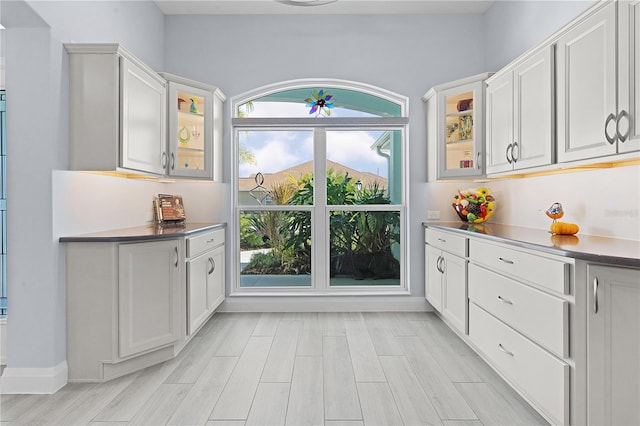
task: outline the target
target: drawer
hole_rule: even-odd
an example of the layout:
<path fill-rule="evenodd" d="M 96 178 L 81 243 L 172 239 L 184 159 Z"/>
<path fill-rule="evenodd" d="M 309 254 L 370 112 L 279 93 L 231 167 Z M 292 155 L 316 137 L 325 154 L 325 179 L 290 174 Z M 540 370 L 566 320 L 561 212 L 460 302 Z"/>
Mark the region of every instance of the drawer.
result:
<path fill-rule="evenodd" d="M 224 228 L 218 229 L 193 236 L 187 238 L 187 242 L 186 246 L 187 252 L 187 258 L 191 258 L 222 244 L 225 242 L 225 231 Z"/>
<path fill-rule="evenodd" d="M 493 365 L 498 370 L 528 399 L 550 417 L 553 424 L 569 424 L 569 366 L 474 304 L 470 302 L 469 311 L 469 338 Z"/>
<path fill-rule="evenodd" d="M 568 302 L 475 265 L 470 265 L 468 277 L 469 295 L 470 300 L 521 333 L 543 346 L 558 356 L 564 358 L 569 357 L 569 335 L 568 322 L 569 306 Z"/>
<path fill-rule="evenodd" d="M 504 273 L 510 276 L 551 290 L 561 294 L 568 294 L 569 288 L 569 275 L 570 265 L 564 262 L 497 245 L 471 239 L 469 243 L 469 253 L 470 261 L 481 264 L 490 268 Z"/>
<path fill-rule="evenodd" d="M 430 245 L 461 257 L 467 257 L 467 238 L 450 233 L 437 230 L 430 228 L 425 228 L 425 242 Z"/>

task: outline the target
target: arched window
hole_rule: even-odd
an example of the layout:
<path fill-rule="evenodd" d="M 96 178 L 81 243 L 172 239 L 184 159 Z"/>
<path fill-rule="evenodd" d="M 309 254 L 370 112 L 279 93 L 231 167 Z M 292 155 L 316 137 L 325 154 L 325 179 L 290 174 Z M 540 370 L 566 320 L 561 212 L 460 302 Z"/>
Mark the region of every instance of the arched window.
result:
<path fill-rule="evenodd" d="M 344 293 L 353 291 L 390 292 L 406 291 L 405 278 L 405 152 L 407 99 L 380 89 L 357 83 L 333 80 L 300 80 L 267 87 L 233 99 L 235 221 L 239 245 L 235 291 L 259 291 Z"/>

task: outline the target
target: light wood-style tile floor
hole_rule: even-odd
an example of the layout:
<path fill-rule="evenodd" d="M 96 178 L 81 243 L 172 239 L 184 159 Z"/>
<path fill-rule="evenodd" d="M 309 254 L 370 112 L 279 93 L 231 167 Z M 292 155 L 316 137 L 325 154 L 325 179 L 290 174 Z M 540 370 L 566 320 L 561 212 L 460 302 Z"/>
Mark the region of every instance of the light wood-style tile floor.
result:
<path fill-rule="evenodd" d="M 175 425 L 351 425 L 531 425 L 548 424 L 525 401 L 512 390 L 433 313 L 222 313 L 214 316 L 176 358 L 133 374 L 101 384 L 69 384 L 53 395 L 2 395 L 0 403 L 0 420 L 3 424 L 90 424 L 103 426 L 128 424 Z"/>

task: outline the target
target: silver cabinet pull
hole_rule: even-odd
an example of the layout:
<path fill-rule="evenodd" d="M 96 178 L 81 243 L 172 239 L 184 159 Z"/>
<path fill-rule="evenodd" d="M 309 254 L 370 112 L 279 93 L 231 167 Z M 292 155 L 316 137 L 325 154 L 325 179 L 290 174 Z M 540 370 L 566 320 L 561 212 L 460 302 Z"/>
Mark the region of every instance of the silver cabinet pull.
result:
<path fill-rule="evenodd" d="M 216 238 L 212 238 L 208 240 L 207 239 L 206 244 L 212 243 L 215 239 Z"/>
<path fill-rule="evenodd" d="M 500 257 L 499 256 L 498 260 L 504 263 L 510 264 L 514 264 L 514 262 L 508 259 L 507 259 Z"/>
<path fill-rule="evenodd" d="M 511 156 L 510 158 L 510 154 L 512 154 L 512 150 L 513 146 L 511 143 L 507 146 L 506 153 L 506 158 L 509 164 L 513 164 L 513 160 Z"/>
<path fill-rule="evenodd" d="M 476 167 L 479 171 L 481 168 L 481 162 L 480 164 L 481 158 L 481 154 L 479 151 L 476 156 L 477 160 L 476 161 Z"/>
<path fill-rule="evenodd" d="M 498 300 L 500 300 L 500 301 L 509 305 L 513 305 L 513 302 L 507 299 L 505 299 L 501 296 L 497 296 Z"/>
<path fill-rule="evenodd" d="M 623 143 L 626 141 L 630 133 L 630 118 L 628 112 L 624 110 L 622 110 L 619 114 L 616 123 L 616 134 L 620 142 Z M 624 135 L 620 133 L 620 123 L 623 117 L 627 116 L 627 129 Z"/>
<path fill-rule="evenodd" d="M 178 250 L 177 245 L 175 248 L 174 246 L 175 257 L 175 261 L 174 266 L 177 267 L 178 267 Z"/>
<path fill-rule="evenodd" d="M 175 157 L 174 153 L 171 153 L 171 170 L 174 170 L 175 166 Z"/>
<path fill-rule="evenodd" d="M 518 143 L 514 141 L 513 145 L 511 149 L 511 157 L 514 163 L 518 161 L 519 159 L 519 147 Z M 514 155 L 514 151 L 516 154 L 518 155 Z"/>
<path fill-rule="evenodd" d="M 446 240 L 441 238 L 438 238 L 438 241 L 445 243 L 446 243 Z"/>
<path fill-rule="evenodd" d="M 504 353 L 508 355 L 513 357 L 514 355 L 514 353 L 510 351 L 506 350 L 502 344 L 498 344 L 499 349 Z"/>
<path fill-rule="evenodd" d="M 597 294 L 598 286 L 598 279 L 596 276 L 593 281 L 593 293 L 594 299 L 593 308 L 594 314 L 597 314 L 599 309 L 598 302 L 598 292 Z"/>
<path fill-rule="evenodd" d="M 612 113 L 610 113 L 607 118 L 605 122 L 604 131 L 605 137 L 609 144 L 613 145 L 615 142 L 615 132 L 613 138 L 609 136 L 608 131 L 607 129 L 609 124 L 611 121 L 616 119 L 616 116 Z"/>
<path fill-rule="evenodd" d="M 214 262 L 213 258 L 209 257 L 208 260 L 209 265 L 210 263 L 210 268 L 208 272 L 208 276 L 209 275 L 214 272 L 215 268 L 215 260 Z"/>
<path fill-rule="evenodd" d="M 167 160 L 168 158 L 166 152 L 163 152 L 161 158 L 162 169 L 166 168 L 167 164 Z"/>
<path fill-rule="evenodd" d="M 441 256 L 439 256 L 437 261 L 436 266 L 437 269 L 440 273 L 444 273 L 444 258 Z"/>

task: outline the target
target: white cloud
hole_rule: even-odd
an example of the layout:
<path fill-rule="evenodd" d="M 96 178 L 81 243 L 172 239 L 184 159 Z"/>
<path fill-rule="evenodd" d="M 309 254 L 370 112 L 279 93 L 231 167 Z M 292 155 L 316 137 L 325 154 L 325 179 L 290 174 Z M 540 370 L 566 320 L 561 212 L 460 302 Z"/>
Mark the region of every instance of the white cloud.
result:
<path fill-rule="evenodd" d="M 386 159 L 378 155 L 376 151 L 371 149 L 371 145 L 376 142 L 376 136 L 372 132 L 360 131 L 327 131 L 327 155 L 328 159 L 350 167 L 360 171 L 368 171 L 374 173 L 379 172 L 380 175 L 386 175 L 387 161 Z"/>

